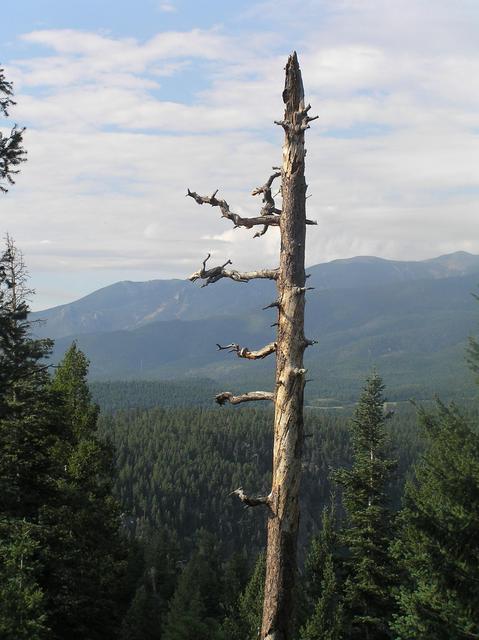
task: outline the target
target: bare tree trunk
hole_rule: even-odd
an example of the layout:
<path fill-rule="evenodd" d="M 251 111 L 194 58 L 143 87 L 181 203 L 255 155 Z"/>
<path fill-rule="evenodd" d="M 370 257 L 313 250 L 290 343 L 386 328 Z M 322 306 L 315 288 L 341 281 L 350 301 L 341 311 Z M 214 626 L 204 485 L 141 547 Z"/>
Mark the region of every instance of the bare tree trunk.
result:
<path fill-rule="evenodd" d="M 217 190 L 210 196 L 202 196 L 188 189 L 188 195 L 201 205 L 208 204 L 219 209 L 223 218 L 231 220 L 236 227 L 263 226 L 253 237 L 262 237 L 271 226 L 279 226 L 281 235 L 280 269 L 241 272 L 227 268 L 231 261 L 217 267 L 207 268 L 208 255 L 201 268 L 190 276 L 191 281 L 204 280 L 204 287 L 226 277 L 241 283 L 260 278 L 275 280 L 277 284 L 277 300 L 264 309 L 275 306 L 278 310 L 277 340 L 258 350 L 252 350 L 234 343 L 218 347 L 250 360 L 262 359 L 276 352 L 276 379 L 275 392 L 256 391 L 237 395 L 227 391 L 216 395 L 216 402 L 234 404 L 262 400 L 275 401 L 275 410 L 272 489 L 268 496 L 250 497 L 241 487 L 232 492 L 248 507 L 264 505 L 269 509 L 265 592 L 261 636 L 261 640 L 290 640 L 293 614 L 293 597 L 296 569 L 296 555 L 299 519 L 299 494 L 303 437 L 303 401 L 306 371 L 303 367 L 304 349 L 315 342 L 304 337 L 305 275 L 304 265 L 306 225 L 317 224 L 306 218 L 306 185 L 304 175 L 304 132 L 315 117 L 308 117 L 310 106 L 305 107 L 302 80 L 296 53 L 288 58 L 284 93 L 285 111 L 284 119 L 278 123 L 285 131 L 282 168 L 273 167 L 274 172 L 264 185 L 253 190 L 252 195 L 263 194 L 263 206 L 259 215 L 253 218 L 244 218 L 232 212 L 227 202 L 217 197 Z M 271 188 L 273 181 L 281 175 L 282 208 L 277 210 Z"/>
<path fill-rule="evenodd" d="M 284 96 L 285 116 L 281 123 L 285 131 L 282 171 L 282 194 L 283 204 L 280 219 L 281 241 L 280 265 L 277 283 L 278 293 L 278 318 L 273 468 L 272 488 L 270 498 L 265 590 L 261 638 L 266 640 L 287 640 L 290 636 L 293 608 L 293 594 L 296 570 L 296 555 L 299 518 L 299 494 L 303 437 L 303 401 L 305 378 L 303 364 L 303 355 L 307 342 L 304 335 L 305 278 L 306 184 L 304 176 L 304 133 L 307 123 L 302 81 L 296 53 L 287 60 Z"/>

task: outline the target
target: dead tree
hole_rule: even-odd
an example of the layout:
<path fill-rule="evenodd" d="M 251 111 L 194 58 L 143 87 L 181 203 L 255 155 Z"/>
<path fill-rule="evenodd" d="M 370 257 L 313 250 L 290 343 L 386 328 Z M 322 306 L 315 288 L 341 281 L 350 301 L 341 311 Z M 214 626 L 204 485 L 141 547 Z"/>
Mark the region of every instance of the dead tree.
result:
<path fill-rule="evenodd" d="M 264 505 L 268 508 L 268 535 L 265 590 L 261 636 L 261 640 L 289 640 L 291 636 L 298 528 L 299 524 L 299 495 L 303 438 L 303 401 L 306 371 L 303 365 L 304 349 L 315 342 L 304 337 L 305 284 L 306 280 L 304 264 L 306 225 L 316 223 L 306 218 L 306 184 L 304 176 L 304 132 L 315 117 L 308 116 L 310 105 L 305 106 L 301 73 L 295 52 L 288 58 L 283 96 L 285 107 L 284 119 L 275 123 L 284 129 L 283 159 L 281 168 L 273 167 L 273 173 L 264 185 L 253 190 L 252 195 L 262 195 L 263 205 L 258 217 L 245 218 L 233 213 L 225 200 L 217 197 L 217 190 L 210 196 L 202 196 L 188 190 L 188 195 L 199 204 L 209 204 L 220 209 L 222 217 L 231 220 L 235 227 L 262 227 L 253 237 L 259 237 L 265 234 L 271 226 L 279 227 L 281 236 L 280 262 L 279 269 L 241 272 L 228 268 L 232 261 L 216 267 L 207 268 L 208 255 L 201 268 L 190 277 L 191 281 L 204 280 L 204 287 L 225 277 L 243 283 L 258 278 L 275 279 L 277 286 L 277 299 L 266 308 L 277 308 L 277 336 L 275 341 L 256 351 L 234 343 L 217 348 L 235 353 L 239 357 L 255 360 L 276 353 L 276 383 L 274 392 L 255 391 L 235 396 L 230 392 L 223 392 L 215 397 L 219 404 L 236 404 L 260 400 L 273 401 L 275 408 L 272 487 L 268 496 L 250 498 L 241 487 L 232 492 L 248 507 Z M 282 209 L 277 208 L 272 192 L 273 181 L 281 176 Z"/>

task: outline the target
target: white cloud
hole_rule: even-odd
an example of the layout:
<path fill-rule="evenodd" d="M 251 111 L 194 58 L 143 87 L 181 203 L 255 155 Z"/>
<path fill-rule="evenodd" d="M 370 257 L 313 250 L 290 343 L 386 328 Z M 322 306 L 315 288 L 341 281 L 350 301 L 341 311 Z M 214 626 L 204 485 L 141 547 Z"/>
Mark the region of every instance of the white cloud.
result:
<path fill-rule="evenodd" d="M 249 32 L 237 37 L 219 29 L 161 33 L 146 41 L 69 30 L 32 32 L 23 41 L 46 47 L 47 56 L 11 61 L 7 69 L 17 88 L 16 120 L 29 123 L 26 142 L 30 155 L 16 186 L 1 203 L 12 233 L 26 247 L 31 270 L 61 268 L 67 271 L 121 269 L 157 277 L 186 274 L 197 268 L 209 249 L 218 260 L 231 258 L 239 268 L 257 267 L 259 258 L 270 267 L 276 262 L 277 230 L 271 229 L 263 238 L 252 241 L 250 231 L 232 229 L 211 209 L 185 198 L 186 186 L 208 194 L 218 186 L 235 211 L 253 215 L 261 203 L 249 196 L 250 189 L 265 179 L 271 166 L 280 162 L 281 131 L 271 123 L 281 115 L 284 56 L 278 54 L 288 15 L 294 14 L 293 24 L 303 25 L 300 58 L 307 95 L 320 118 L 308 133 L 307 177 L 309 185 L 308 215 L 319 220 L 319 226 L 308 230 L 308 259 L 310 263 L 362 253 L 414 260 L 461 248 L 479 253 L 479 225 L 475 197 L 479 191 L 477 172 L 479 119 L 479 91 L 474 80 L 479 69 L 479 46 L 472 36 L 479 14 L 473 4 L 407 0 L 396 7 L 383 1 L 302 2 L 303 12 L 295 12 L 295 0 L 275 1 L 276 34 L 269 33 L 253 20 Z M 201 75 L 200 91 L 181 92 L 193 73 Z M 268 3 L 256 6 L 255 20 L 266 14 Z M 40 244 L 46 236 L 52 244 Z"/>
<path fill-rule="evenodd" d="M 176 6 L 171 2 L 160 2 L 159 5 L 159 9 L 161 12 L 168 13 L 175 13 L 177 10 Z"/>

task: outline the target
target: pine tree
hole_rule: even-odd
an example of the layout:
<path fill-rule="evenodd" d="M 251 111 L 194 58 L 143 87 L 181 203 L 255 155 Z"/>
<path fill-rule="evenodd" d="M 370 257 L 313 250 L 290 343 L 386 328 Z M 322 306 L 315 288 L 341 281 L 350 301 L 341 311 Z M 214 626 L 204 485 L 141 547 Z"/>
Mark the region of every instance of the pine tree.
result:
<path fill-rule="evenodd" d="M 311 548 L 306 561 L 306 594 L 309 607 L 312 611 L 300 633 L 301 640 L 339 640 L 342 636 L 342 628 L 343 624 L 341 584 L 338 574 L 338 555 L 339 547 L 334 500 L 333 496 L 331 505 L 323 510 L 322 525 L 321 531 L 312 541 Z"/>
<path fill-rule="evenodd" d="M 7 192 L 7 186 L 14 184 L 14 180 L 13 176 L 19 172 L 18 165 L 25 160 L 25 152 L 22 145 L 24 129 L 14 125 L 7 137 L 0 132 L 0 192 Z M 8 82 L 4 74 L 4 70 L 0 68 L 0 114 L 8 118 L 10 107 L 15 105 L 13 98 L 13 88 L 12 83 Z"/>
<path fill-rule="evenodd" d="M 162 636 L 161 631 L 161 603 L 158 595 L 144 584 L 140 584 L 136 590 L 125 617 L 123 620 L 120 636 L 120 640 L 161 640 Z"/>
<path fill-rule="evenodd" d="M 348 551 L 349 557 L 345 560 L 346 576 L 344 587 L 344 611 L 346 623 L 346 637 L 351 639 L 372 640 L 381 640 L 389 638 L 388 622 L 394 610 L 392 590 L 395 580 L 394 564 L 390 552 L 392 533 L 391 513 L 388 508 L 387 487 L 395 463 L 386 455 L 386 435 L 384 424 L 388 414 L 384 414 L 383 382 L 375 371 L 367 380 L 351 422 L 353 457 L 353 464 L 351 470 L 338 470 L 333 477 L 343 488 L 343 502 L 346 512 L 346 525 L 342 534 L 342 542 Z"/>
<path fill-rule="evenodd" d="M 470 336 L 467 349 L 466 354 L 467 361 L 471 370 L 478 376 L 476 379 L 479 384 L 479 342 L 478 338 L 474 336 Z M 479 295 L 473 294 L 475 299 L 479 301 Z"/>
<path fill-rule="evenodd" d="M 26 623 L 32 638 L 39 636 L 49 627 L 49 639 L 77 638 L 104 639 L 117 638 L 119 590 L 121 584 L 122 548 L 119 537 L 119 515 L 117 506 L 111 495 L 112 469 L 112 452 L 110 446 L 99 439 L 96 433 L 98 410 L 90 401 L 86 380 L 88 364 L 83 354 L 73 347 L 51 383 L 46 360 L 51 349 L 52 341 L 32 339 L 32 324 L 29 319 L 27 272 L 21 253 L 7 235 L 5 250 L 0 257 L 0 514 L 3 532 L 7 541 L 0 555 L 0 575 L 7 576 L 2 623 L 4 630 L 19 628 Z M 20 556 L 22 569 L 17 569 Z"/>
<path fill-rule="evenodd" d="M 251 576 L 244 589 L 238 594 L 236 606 L 233 611 L 230 611 L 228 616 L 223 622 L 221 630 L 221 637 L 225 640 L 258 640 L 260 633 L 266 566 L 266 557 L 263 551 L 258 557 L 252 572 Z"/>
<path fill-rule="evenodd" d="M 237 608 L 238 596 L 247 585 L 249 576 L 249 569 L 247 559 L 247 555 L 245 551 L 234 553 L 223 566 L 222 570 L 223 584 L 223 608 L 227 617 L 234 615 Z"/>
<path fill-rule="evenodd" d="M 199 533 L 198 547 L 180 575 L 176 589 L 170 604 L 162 640 L 212 640 L 220 637 L 220 622 L 222 615 L 222 588 L 217 545 L 211 535 L 204 532 Z"/>
<path fill-rule="evenodd" d="M 98 407 L 92 403 L 87 383 L 88 360 L 74 343 L 58 366 L 51 385 L 51 394 L 56 394 L 63 427 L 62 440 L 56 454 L 63 464 L 64 473 L 58 486 L 62 501 L 53 507 L 43 509 L 43 522 L 49 529 L 46 587 L 49 597 L 50 623 L 55 638 L 102 640 L 117 637 L 120 622 L 122 593 L 126 556 L 120 534 L 119 508 L 112 496 L 113 454 L 111 446 L 99 438 L 97 431 Z"/>
<path fill-rule="evenodd" d="M 123 622 L 120 636 L 120 640 L 161 640 L 161 630 L 164 624 L 168 610 L 168 604 L 175 591 L 178 569 L 179 551 L 176 539 L 168 530 L 162 529 L 157 531 L 147 526 L 142 529 L 142 538 L 134 540 L 130 547 L 129 574 L 136 574 L 137 579 L 133 589 L 134 594 Z"/>
<path fill-rule="evenodd" d="M 5 249 L 0 256 L 0 538 L 0 637 L 5 638 L 41 638 L 45 636 L 47 628 L 44 592 L 40 584 L 42 566 L 38 557 L 45 530 L 39 524 L 39 515 L 44 505 L 56 500 L 56 480 L 59 474 L 59 466 L 54 455 L 59 439 L 59 427 L 56 410 L 46 389 L 49 378 L 43 359 L 49 355 L 51 342 L 31 339 L 31 324 L 28 319 L 28 296 L 32 293 L 27 286 L 27 272 L 21 252 L 16 248 L 11 238 L 7 236 Z"/>
<path fill-rule="evenodd" d="M 33 525 L 23 520 L 3 519 L 0 522 L 0 637 L 4 640 L 42 640 L 48 638 L 48 629 L 46 625 L 46 616 L 44 598 L 44 594 L 38 583 L 38 562 L 36 558 L 38 542 L 32 534 Z"/>
<path fill-rule="evenodd" d="M 0 257 L 0 476 L 1 513 L 8 516 L 32 519 L 37 518 L 39 506 L 50 498 L 54 487 L 55 463 L 51 453 L 58 437 L 58 427 L 54 409 L 45 390 L 49 379 L 46 365 L 43 360 L 49 355 L 52 344 L 49 340 L 36 340 L 31 338 L 32 325 L 28 318 L 28 297 L 33 293 L 27 286 L 28 275 L 21 252 L 16 248 L 12 239 L 7 235 L 5 249 Z"/>
<path fill-rule="evenodd" d="M 476 426 L 463 416 L 455 406 L 447 407 L 439 403 L 436 413 L 421 411 L 420 417 L 429 438 L 429 448 L 416 469 L 416 479 L 407 484 L 405 492 L 405 505 L 400 518 L 401 527 L 396 552 L 405 576 L 399 592 L 400 613 L 396 616 L 393 625 L 396 638 L 411 640 L 460 640 L 479 637 L 479 437 Z"/>

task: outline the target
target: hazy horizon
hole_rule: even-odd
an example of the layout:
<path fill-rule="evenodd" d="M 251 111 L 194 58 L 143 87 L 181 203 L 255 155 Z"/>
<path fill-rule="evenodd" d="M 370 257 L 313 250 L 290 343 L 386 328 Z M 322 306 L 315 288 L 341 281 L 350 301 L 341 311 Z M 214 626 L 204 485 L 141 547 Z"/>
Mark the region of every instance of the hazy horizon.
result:
<path fill-rule="evenodd" d="M 124 282 L 139 283 L 157 281 L 174 280 L 187 281 L 190 274 L 184 277 L 159 278 L 148 278 L 144 280 L 127 278 L 110 282 L 88 291 L 81 295 L 68 301 L 40 308 L 35 305 L 36 294 L 32 295 L 30 307 L 33 312 L 40 312 L 77 301 L 99 290 Z M 386 258 L 378 256 L 364 255 L 353 256 L 342 258 L 335 258 L 331 260 L 312 264 L 307 264 L 306 269 L 313 268 L 322 264 L 329 264 L 338 261 L 351 261 L 361 259 L 371 259 L 392 262 L 423 262 L 431 260 L 436 260 L 458 254 L 464 254 L 473 257 L 479 257 L 479 254 L 474 254 L 462 250 L 458 250 L 447 254 L 443 254 L 420 260 L 398 260 L 391 258 Z"/>

